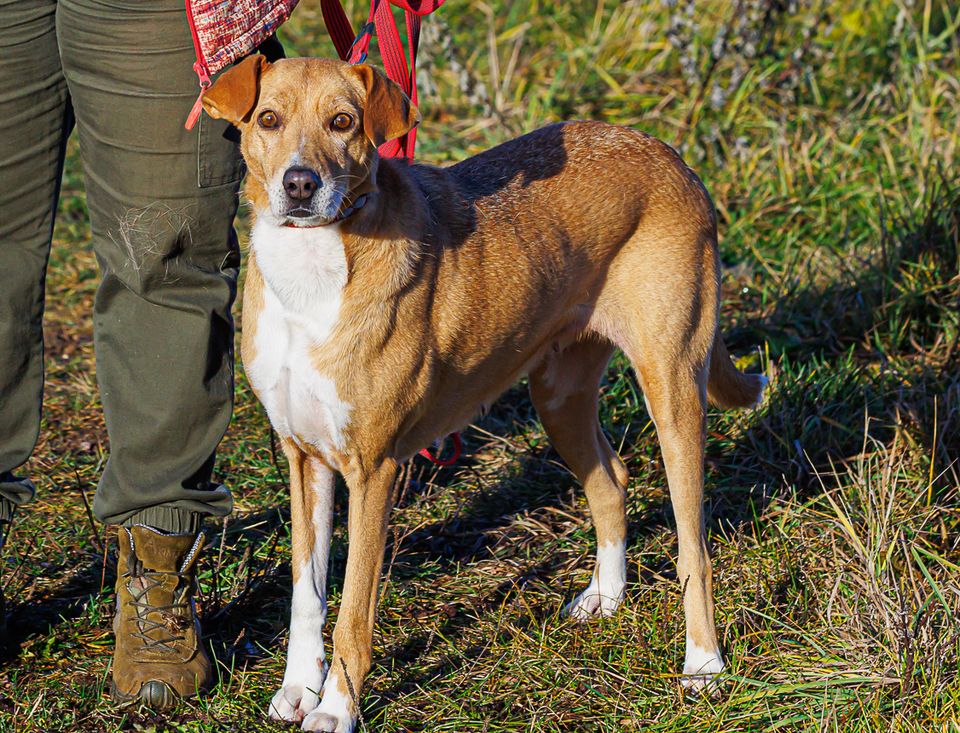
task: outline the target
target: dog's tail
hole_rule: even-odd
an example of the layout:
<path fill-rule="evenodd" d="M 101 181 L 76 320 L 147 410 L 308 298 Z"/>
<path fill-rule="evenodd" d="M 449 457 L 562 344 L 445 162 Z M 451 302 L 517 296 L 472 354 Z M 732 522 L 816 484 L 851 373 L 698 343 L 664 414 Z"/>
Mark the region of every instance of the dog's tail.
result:
<path fill-rule="evenodd" d="M 715 406 L 725 409 L 742 408 L 756 405 L 762 400 L 763 392 L 768 380 L 763 374 L 746 374 L 738 370 L 732 361 L 719 329 L 717 329 L 711 354 L 707 389 L 708 399 Z"/>

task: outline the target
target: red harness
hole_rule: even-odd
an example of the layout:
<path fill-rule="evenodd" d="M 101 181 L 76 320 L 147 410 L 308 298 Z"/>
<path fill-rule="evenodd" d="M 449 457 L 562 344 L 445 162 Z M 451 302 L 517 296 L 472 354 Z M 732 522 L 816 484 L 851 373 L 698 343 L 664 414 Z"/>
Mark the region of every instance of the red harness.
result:
<path fill-rule="evenodd" d="M 323 18 L 340 58 L 352 64 L 362 63 L 366 58 L 373 32 L 377 33 L 379 47 L 387 77 L 399 84 L 415 106 L 418 101 L 416 82 L 416 63 L 422 16 L 433 12 L 446 0 L 371 0 L 371 7 L 367 22 L 356 36 L 340 0 L 320 0 Z M 403 157 L 412 160 L 416 141 L 416 128 L 402 137 L 385 143 L 378 148 L 382 157 Z M 439 466 L 449 466 L 457 461 L 462 451 L 462 441 L 459 431 L 451 435 L 454 453 L 448 458 L 443 459 L 426 448 L 419 451 L 420 455 Z M 409 65 L 401 41 L 390 4 L 404 8 L 409 49 Z"/>
<path fill-rule="evenodd" d="M 372 0 L 367 24 L 355 35 L 351 24 L 339 0 L 321 0 L 321 9 L 326 26 L 341 59 L 354 64 L 362 62 L 366 57 L 374 30 L 377 34 L 378 44 L 387 76 L 399 85 L 416 106 L 418 100 L 416 81 L 416 63 L 422 16 L 433 13 L 446 0 Z M 379 149 L 381 156 L 413 158 L 416 135 L 415 128 L 401 138 L 384 143 Z M 390 4 L 404 9 L 409 50 L 409 65 L 400 38 L 396 22 Z"/>

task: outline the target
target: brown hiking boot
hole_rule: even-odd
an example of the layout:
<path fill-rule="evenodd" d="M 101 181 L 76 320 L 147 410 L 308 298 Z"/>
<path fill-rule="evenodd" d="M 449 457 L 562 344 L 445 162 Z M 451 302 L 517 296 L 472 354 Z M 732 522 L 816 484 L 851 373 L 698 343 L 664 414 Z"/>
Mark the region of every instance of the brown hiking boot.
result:
<path fill-rule="evenodd" d="M 173 707 L 179 699 L 193 697 L 207 688 L 212 680 L 211 663 L 201 644 L 200 627 L 193 600 L 195 585 L 195 566 L 203 541 L 203 534 L 167 535 L 146 526 L 135 526 L 131 528 L 121 527 L 118 536 L 119 551 L 117 589 L 117 609 L 114 621 L 116 643 L 112 672 L 112 694 L 115 701 L 122 703 L 142 703 L 156 709 Z"/>

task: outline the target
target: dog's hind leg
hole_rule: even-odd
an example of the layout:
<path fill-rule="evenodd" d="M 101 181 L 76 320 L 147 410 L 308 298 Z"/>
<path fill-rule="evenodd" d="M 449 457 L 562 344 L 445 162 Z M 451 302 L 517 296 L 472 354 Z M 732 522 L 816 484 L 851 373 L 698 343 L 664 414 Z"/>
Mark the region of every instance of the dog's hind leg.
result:
<path fill-rule="evenodd" d="M 643 390 L 659 438 L 678 534 L 677 576 L 682 589 L 686 627 L 686 650 L 682 684 L 691 689 L 713 689 L 712 678 L 724 668 L 715 628 L 711 562 L 706 537 L 704 514 L 704 455 L 706 431 L 706 404 L 711 352 L 717 325 L 717 283 L 711 270 L 712 254 L 709 246 L 698 250 L 690 246 L 687 251 L 702 253 L 701 276 L 683 281 L 663 265 L 661 278 L 649 278 L 642 308 L 634 298 L 621 300 L 618 344 L 630 359 Z M 690 280 L 699 285 L 689 287 Z"/>
<path fill-rule="evenodd" d="M 708 688 L 713 676 L 724 668 L 715 628 L 711 562 L 706 537 L 703 506 L 704 454 L 706 426 L 706 365 L 697 373 L 693 373 L 684 366 L 664 367 L 655 376 L 648 371 L 641 379 L 660 442 L 678 533 L 678 579 L 682 587 L 686 625 L 686 647 L 683 682 L 686 687 L 696 689 Z"/>
<path fill-rule="evenodd" d="M 703 506 L 704 456 L 706 425 L 706 364 L 696 371 L 683 363 L 676 365 L 659 364 L 656 368 L 643 370 L 641 378 L 648 406 L 659 437 L 677 527 L 678 543 L 677 574 L 682 589 L 686 626 L 686 647 L 683 686 L 696 690 L 710 688 L 712 677 L 723 670 L 724 664 L 720 653 L 715 626 L 711 562 L 706 537 Z"/>
<path fill-rule="evenodd" d="M 293 593 L 286 668 L 282 685 L 271 701 L 269 712 L 271 718 L 288 721 L 300 721 L 317 708 L 326 673 L 326 666 L 322 634 L 327 614 L 326 585 L 332 528 L 334 481 L 333 472 L 320 461 L 305 454 L 289 440 L 283 440 L 283 450 L 289 461 L 291 501 Z"/>
<path fill-rule="evenodd" d="M 597 543 L 596 565 L 590 585 L 565 608 L 565 612 L 577 619 L 613 615 L 623 598 L 625 587 L 625 543 L 626 535 L 625 490 L 628 477 L 626 468 L 603 434 L 598 421 L 598 387 L 613 349 L 610 343 L 586 340 L 572 344 L 558 354 L 551 354 L 530 376 L 530 390 L 532 399 L 552 444 L 584 486 L 596 531 Z"/>

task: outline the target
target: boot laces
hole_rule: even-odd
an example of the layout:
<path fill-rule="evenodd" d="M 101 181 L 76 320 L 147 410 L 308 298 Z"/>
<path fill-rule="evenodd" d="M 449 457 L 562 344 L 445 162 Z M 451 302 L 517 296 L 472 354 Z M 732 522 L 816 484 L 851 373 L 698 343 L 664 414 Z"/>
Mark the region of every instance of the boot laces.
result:
<path fill-rule="evenodd" d="M 136 611 L 139 631 L 131 635 L 141 640 L 146 648 L 167 652 L 176 652 L 175 643 L 187 639 L 184 633 L 191 624 L 191 620 L 182 614 L 192 607 L 186 593 L 180 592 L 183 600 L 169 604 L 152 604 L 148 599 L 150 591 L 162 585 L 164 580 L 174 574 L 178 579 L 178 589 L 184 582 L 189 584 L 190 578 L 182 572 L 171 573 L 145 570 L 138 574 L 127 572 L 124 577 L 132 577 L 142 581 L 143 587 L 138 592 L 132 583 L 128 584 L 132 599 L 129 603 Z M 153 637 L 149 634 L 161 630 L 167 632 L 167 636 Z"/>

